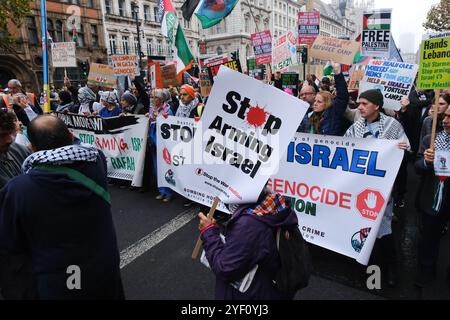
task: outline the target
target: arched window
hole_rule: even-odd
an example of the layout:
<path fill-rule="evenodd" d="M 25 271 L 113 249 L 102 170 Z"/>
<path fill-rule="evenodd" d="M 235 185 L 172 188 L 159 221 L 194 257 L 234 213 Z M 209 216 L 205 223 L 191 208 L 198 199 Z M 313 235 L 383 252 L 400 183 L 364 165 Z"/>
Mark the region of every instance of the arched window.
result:
<path fill-rule="evenodd" d="M 223 51 L 221 47 L 217 47 L 217 54 L 219 55 L 223 54 Z"/>
<path fill-rule="evenodd" d="M 252 54 L 251 50 L 251 46 L 249 45 L 247 45 L 246 48 L 246 57 L 253 55 Z"/>
<path fill-rule="evenodd" d="M 48 33 L 54 42 L 58 41 L 57 40 L 55 37 L 55 30 L 54 25 L 52 20 L 48 19 L 47 20 L 47 29 Z"/>
<path fill-rule="evenodd" d="M 250 19 L 248 15 L 245 15 L 244 18 L 244 32 L 249 33 L 250 31 Z"/>
<path fill-rule="evenodd" d="M 61 20 L 57 20 L 56 23 L 56 40 L 53 41 L 58 41 L 63 42 L 63 24 Z"/>

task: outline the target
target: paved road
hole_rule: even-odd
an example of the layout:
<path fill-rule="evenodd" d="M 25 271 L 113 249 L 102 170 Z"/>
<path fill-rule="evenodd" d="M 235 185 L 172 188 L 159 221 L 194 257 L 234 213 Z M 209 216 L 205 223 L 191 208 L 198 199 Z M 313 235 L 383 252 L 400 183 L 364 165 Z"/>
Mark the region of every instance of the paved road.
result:
<path fill-rule="evenodd" d="M 163 203 L 154 199 L 155 194 L 151 192 L 143 194 L 114 186 L 110 190 L 113 201 L 113 213 L 122 259 L 122 275 L 127 299 L 165 299 L 170 300 L 193 299 L 212 299 L 214 295 L 214 275 L 197 261 L 193 261 L 190 256 L 198 235 L 196 215 L 199 207 L 184 208 L 180 197 L 169 203 Z M 449 259 L 445 256 L 450 250 L 450 236 L 446 235 L 443 239 L 438 279 L 433 286 L 421 291 L 412 284 L 416 268 L 416 250 L 419 236 L 417 215 L 413 207 L 414 194 L 417 178 L 412 173 L 409 184 L 411 188 L 406 207 L 396 212 L 399 220 L 394 227 L 400 258 L 399 266 L 400 274 L 400 281 L 397 288 L 388 288 L 383 284 L 381 290 L 367 290 L 366 285 L 366 269 L 351 259 L 316 246 L 312 246 L 312 254 L 315 270 L 310 286 L 297 295 L 296 299 L 450 299 L 450 290 L 444 282 L 444 270 Z"/>

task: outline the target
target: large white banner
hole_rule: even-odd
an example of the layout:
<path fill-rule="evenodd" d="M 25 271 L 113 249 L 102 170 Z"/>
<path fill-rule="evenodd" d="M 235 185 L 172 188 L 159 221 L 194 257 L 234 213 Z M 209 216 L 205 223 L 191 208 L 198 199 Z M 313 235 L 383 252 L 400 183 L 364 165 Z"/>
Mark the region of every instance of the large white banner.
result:
<path fill-rule="evenodd" d="M 280 162 L 279 171 L 275 173 L 268 183 L 273 190 L 289 198 L 299 218 L 299 226 L 305 240 L 314 244 L 353 258 L 363 264 L 367 264 L 371 253 L 393 184 L 404 153 L 397 147 L 397 140 L 362 139 L 304 134 L 298 134 L 288 145 L 287 150 Z M 202 144 L 201 140 L 193 140 L 194 133 L 198 128 L 199 123 L 192 119 L 170 117 L 166 119 L 160 118 L 157 123 L 158 129 L 158 185 L 168 187 L 194 201 L 211 206 L 214 195 L 199 189 L 192 181 L 183 179 L 183 171 L 189 170 L 186 164 L 201 160 L 194 156 Z M 219 210 L 228 212 L 223 203 L 219 202 Z M 211 176 L 215 176 L 216 172 L 210 171 Z M 254 184 L 249 184 L 247 188 L 253 188 Z"/>
<path fill-rule="evenodd" d="M 256 201 L 267 180 L 277 169 L 280 160 L 290 139 L 294 136 L 297 128 L 308 108 L 306 103 L 272 86 L 266 85 L 259 81 L 221 65 L 201 120 L 201 125 L 195 134 L 195 139 L 201 139 L 201 152 L 197 153 L 201 159 L 201 163 L 186 164 L 186 170 L 182 171 L 182 178 L 189 182 L 192 187 L 218 197 L 225 203 L 247 203 Z"/>
<path fill-rule="evenodd" d="M 413 85 L 418 68 L 418 64 L 414 64 L 384 60 L 371 59 L 366 67 L 363 79 L 359 85 L 359 92 L 363 92 L 370 89 L 379 89 L 383 95 L 384 99 L 384 103 L 383 108 L 398 111 L 402 108 L 400 102 L 402 98 L 408 97 Z"/>
<path fill-rule="evenodd" d="M 392 188 L 396 176 L 404 153 L 398 148 L 396 140 L 362 139 L 304 134 L 298 134 L 288 147 L 286 156 L 283 160 L 279 170 L 269 182 L 273 190 L 291 198 L 293 207 L 298 215 L 300 228 L 306 241 L 356 259 L 363 264 L 367 265 Z"/>
<path fill-rule="evenodd" d="M 108 118 L 90 117 L 73 114 L 68 114 L 57 112 L 57 116 L 62 119 L 72 133 L 83 142 L 93 145 L 102 150 L 107 159 L 108 177 L 132 181 L 132 186 L 141 187 L 142 183 L 145 154 L 148 132 L 148 126 L 149 120 L 146 116 L 136 115 Z"/>
<path fill-rule="evenodd" d="M 52 65 L 54 68 L 59 67 L 77 67 L 76 56 L 76 42 L 54 42 L 51 43 Z"/>

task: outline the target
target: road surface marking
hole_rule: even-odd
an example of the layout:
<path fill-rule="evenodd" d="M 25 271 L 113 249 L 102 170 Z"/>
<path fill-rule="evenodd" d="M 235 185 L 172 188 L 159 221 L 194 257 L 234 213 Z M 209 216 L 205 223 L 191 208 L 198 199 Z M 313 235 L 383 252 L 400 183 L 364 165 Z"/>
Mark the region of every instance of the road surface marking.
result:
<path fill-rule="evenodd" d="M 120 268 L 123 268 L 140 256 L 158 244 L 170 235 L 188 223 L 196 217 L 198 212 L 198 207 L 194 207 L 182 212 L 176 217 L 164 225 L 155 230 L 151 233 L 136 242 L 120 252 Z"/>

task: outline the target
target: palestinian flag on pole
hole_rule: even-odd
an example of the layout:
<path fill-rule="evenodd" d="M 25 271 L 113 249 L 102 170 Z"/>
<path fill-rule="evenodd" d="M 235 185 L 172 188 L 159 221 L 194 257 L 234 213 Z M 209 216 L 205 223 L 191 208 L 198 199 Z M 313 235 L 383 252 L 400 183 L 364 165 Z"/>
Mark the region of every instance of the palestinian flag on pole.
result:
<path fill-rule="evenodd" d="M 176 16 L 176 12 L 170 0 L 159 0 L 159 20 L 161 23 L 161 31 L 164 36 L 168 37 L 169 48 L 173 43 L 173 33 L 176 22 L 177 21 Z"/>
<path fill-rule="evenodd" d="M 175 40 L 175 54 L 177 62 L 177 69 L 178 79 L 181 83 L 183 73 L 191 68 L 193 65 L 194 58 L 189 48 L 185 38 L 184 34 L 180 25 L 178 25 Z"/>
<path fill-rule="evenodd" d="M 205 29 L 209 28 L 219 23 L 226 17 L 231 13 L 238 1 L 239 0 L 201 0 L 200 4 L 199 4 L 195 13 L 202 25 L 202 28 Z"/>

